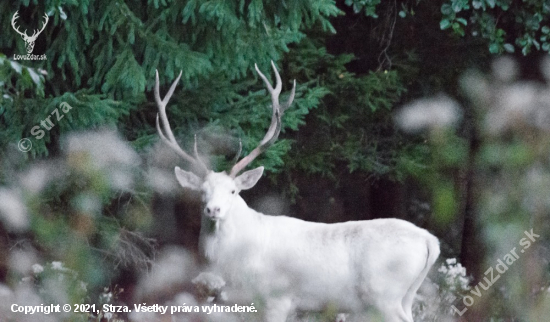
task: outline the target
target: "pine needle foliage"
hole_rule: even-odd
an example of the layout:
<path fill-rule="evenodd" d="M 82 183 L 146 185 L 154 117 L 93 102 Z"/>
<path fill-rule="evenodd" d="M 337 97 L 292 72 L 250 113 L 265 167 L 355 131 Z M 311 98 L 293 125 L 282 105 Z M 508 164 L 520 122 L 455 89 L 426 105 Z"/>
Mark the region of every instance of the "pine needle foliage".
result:
<path fill-rule="evenodd" d="M 232 128 L 243 141 L 245 150 L 250 149 L 270 122 L 262 83 L 254 76 L 253 67 L 256 62 L 267 74 L 270 60 L 281 61 L 290 44 L 300 42 L 305 36 L 305 30 L 318 27 L 328 32 L 334 32 L 328 18 L 340 14 L 333 1 L 293 1 L 288 3 L 277 1 L 114 1 L 93 1 L 26 1 L 4 2 L 0 4 L 0 25 L 5 32 L 0 39 L 1 101 L 2 150 L 17 148 L 17 141 L 26 137 L 32 141 L 33 149 L 26 155 L 32 158 L 45 156 L 54 151 L 60 136 L 70 130 L 81 130 L 115 123 L 140 149 L 153 143 L 155 107 L 151 96 L 155 70 L 159 70 L 162 91 L 183 70 L 182 81 L 169 107 L 169 114 L 178 121 L 178 133 L 184 141 L 201 128 L 214 125 Z M 48 59 L 37 61 L 15 61 L 15 55 L 25 54 L 24 41 L 10 26 L 15 11 L 19 14 L 18 25 L 23 30 L 41 27 L 43 14 L 48 13 L 49 22 L 37 41 L 33 54 L 45 54 Z M 284 126 L 295 129 L 303 122 L 303 117 L 319 100 L 322 91 L 300 85 L 296 104 L 300 108 L 288 112 Z M 39 140 L 30 131 L 63 102 L 70 104 L 74 108 Z M 282 140 L 270 154 L 274 157 L 273 166 L 280 163 L 280 158 L 290 145 Z"/>
<path fill-rule="evenodd" d="M 374 71 L 361 75 L 355 75 L 347 70 L 346 65 L 355 59 L 352 54 L 334 55 L 327 53 L 321 42 L 313 37 L 301 42 L 295 49 L 293 57 L 289 63 L 293 71 L 315 83 L 327 93 L 314 113 L 307 120 L 307 125 L 296 134 L 297 144 L 285 159 L 289 167 L 311 174 L 317 174 L 336 180 L 341 173 L 362 172 L 375 177 L 386 176 L 396 179 L 402 179 L 411 174 L 417 174 L 422 170 L 427 151 L 422 151 L 422 147 L 403 137 L 393 124 L 392 109 L 401 99 L 406 89 L 399 70 Z"/>

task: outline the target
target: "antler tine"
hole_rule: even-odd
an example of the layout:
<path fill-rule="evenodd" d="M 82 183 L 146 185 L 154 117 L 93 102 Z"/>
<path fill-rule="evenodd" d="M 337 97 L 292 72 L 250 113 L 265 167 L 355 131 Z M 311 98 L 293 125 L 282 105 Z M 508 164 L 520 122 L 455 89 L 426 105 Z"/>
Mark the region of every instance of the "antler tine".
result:
<path fill-rule="evenodd" d="M 45 21 L 42 27 L 38 32 L 37 36 L 42 33 L 42 32 L 46 26 L 49 20 L 49 15 L 48 17 L 47 13 L 44 14 Z"/>
<path fill-rule="evenodd" d="M 42 32 L 45 28 L 49 20 L 49 18 L 47 14 L 44 15 L 45 21 L 41 29 L 40 30 L 36 29 L 34 29 L 33 35 L 28 38 L 36 39 Z"/>
<path fill-rule="evenodd" d="M 294 80 L 293 83 L 293 87 L 291 91 L 291 93 L 287 101 L 283 107 L 281 107 L 283 111 L 283 112 L 287 109 L 289 108 L 293 101 L 295 96 L 296 84 L 296 80 Z"/>
<path fill-rule="evenodd" d="M 22 36 L 27 36 L 26 33 L 26 29 L 25 32 L 23 33 L 19 31 L 19 27 L 16 26 L 16 21 L 19 17 L 18 15 L 18 11 L 15 11 L 17 12 L 13 15 L 11 23 L 12 23 L 12 26 L 15 31 Z"/>
<path fill-rule="evenodd" d="M 194 165 L 199 165 L 201 169 L 206 172 L 209 170 L 198 156 L 196 141 L 196 134 L 195 137 L 195 154 L 196 158 L 194 158 L 187 153 L 179 146 L 171 129 L 166 113 L 166 106 L 174 92 L 177 85 L 182 75 L 182 70 L 177 78 L 172 84 L 164 99 L 161 99 L 160 95 L 158 70 L 156 69 L 154 95 L 159 111 L 156 118 L 156 125 L 157 131 L 163 142 L 164 142 L 176 152 L 180 156 Z M 163 130 L 160 127 L 159 114 L 163 125 Z M 166 137 L 162 131 L 166 132 Z"/>
<path fill-rule="evenodd" d="M 248 155 L 235 164 L 231 169 L 230 176 L 234 177 L 259 155 L 275 142 L 279 135 L 282 126 L 281 122 L 283 113 L 291 104 L 294 98 L 296 83 L 295 79 L 291 94 L 288 100 L 282 108 L 280 105 L 279 98 L 282 88 L 282 83 L 280 75 L 273 61 L 270 61 L 275 74 L 276 82 L 275 89 L 271 84 L 265 75 L 261 72 L 255 63 L 255 68 L 258 74 L 265 84 L 271 97 L 273 114 L 272 115 L 271 123 L 264 137 L 258 146 Z"/>
<path fill-rule="evenodd" d="M 199 162 L 197 162 L 205 172 L 208 172 L 208 168 L 204 162 L 202 160 L 199 155 L 197 145 L 197 136 L 195 133 L 194 138 L 194 149 L 195 159 Z"/>
<path fill-rule="evenodd" d="M 276 86 L 274 89 L 271 84 L 264 74 L 260 71 L 257 65 L 258 64 L 255 64 L 255 68 L 259 75 L 262 79 L 268 90 L 271 95 L 273 106 L 273 107 L 278 109 L 279 105 L 278 99 L 282 89 L 282 82 L 279 74 L 275 66 L 273 61 L 271 61 L 271 64 L 276 76 Z"/>
<path fill-rule="evenodd" d="M 234 158 L 233 163 L 234 165 L 237 164 L 239 158 L 241 153 L 242 153 L 242 141 L 243 140 L 239 139 L 239 148 Z"/>
<path fill-rule="evenodd" d="M 167 144 L 170 147 L 179 155 L 183 158 L 190 162 L 194 163 L 196 161 L 184 151 L 181 148 L 177 143 L 173 142 L 164 135 L 160 127 L 159 120 L 159 116 L 157 113 L 156 121 L 156 125 L 157 131 L 163 142 Z"/>
<path fill-rule="evenodd" d="M 168 141 L 173 144 L 177 144 L 169 123 L 166 113 L 166 106 L 174 91 L 176 86 L 180 79 L 182 71 L 177 78 L 172 84 L 168 92 L 162 100 L 160 94 L 160 90 L 159 77 L 158 70 L 156 70 L 155 79 L 155 86 L 154 90 L 155 100 L 159 109 L 160 117 L 162 121 L 164 129 L 166 132 L 168 137 Z M 157 129 L 162 138 L 167 139 L 161 132 L 158 126 Z M 192 158 L 186 153 L 178 147 L 186 156 L 185 159 Z M 157 115 L 157 119 L 158 121 L 158 114 Z M 157 125 L 159 124 L 157 121 Z"/>

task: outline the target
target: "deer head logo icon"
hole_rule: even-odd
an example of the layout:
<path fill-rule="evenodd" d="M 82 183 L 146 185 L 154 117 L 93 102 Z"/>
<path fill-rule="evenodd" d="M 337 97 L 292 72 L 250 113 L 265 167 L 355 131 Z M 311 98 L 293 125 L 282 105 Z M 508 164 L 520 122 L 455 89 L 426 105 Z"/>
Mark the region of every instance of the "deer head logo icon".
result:
<path fill-rule="evenodd" d="M 37 38 L 41 33 L 43 31 L 49 20 L 48 14 L 44 14 L 44 18 L 45 20 L 41 30 L 35 30 L 33 34 L 30 36 L 26 35 L 26 29 L 25 32 L 20 32 L 17 26 L 16 25 L 16 21 L 19 16 L 18 15 L 18 11 L 15 11 L 17 12 L 13 15 L 11 23 L 14 30 L 21 35 L 21 36 L 25 42 L 25 44 L 26 50 L 28 54 L 32 53 L 35 43 L 35 42 Z"/>

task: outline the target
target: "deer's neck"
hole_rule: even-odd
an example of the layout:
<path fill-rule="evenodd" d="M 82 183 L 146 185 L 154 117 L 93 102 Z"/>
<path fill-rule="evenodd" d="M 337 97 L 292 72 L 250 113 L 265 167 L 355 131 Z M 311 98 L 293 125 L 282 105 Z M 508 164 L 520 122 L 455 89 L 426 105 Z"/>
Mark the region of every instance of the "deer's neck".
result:
<path fill-rule="evenodd" d="M 214 263 L 222 261 L 224 256 L 234 256 L 235 250 L 254 243 L 251 239 L 255 239 L 261 229 L 261 217 L 263 215 L 248 207 L 243 199 L 234 201 L 235 202 L 228 211 L 226 218 L 217 221 L 213 221 L 203 216 L 201 224 L 200 241 L 199 245 L 201 252 L 210 263 Z"/>

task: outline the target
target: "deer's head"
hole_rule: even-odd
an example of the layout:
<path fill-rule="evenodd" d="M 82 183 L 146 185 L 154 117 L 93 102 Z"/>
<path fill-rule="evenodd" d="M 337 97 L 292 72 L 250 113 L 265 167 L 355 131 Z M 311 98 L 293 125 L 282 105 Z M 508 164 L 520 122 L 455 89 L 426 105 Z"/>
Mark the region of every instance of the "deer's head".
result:
<path fill-rule="evenodd" d="M 25 44 L 26 50 L 28 54 L 32 53 L 35 43 L 35 42 L 37 38 L 41 33 L 43 31 L 49 20 L 48 14 L 44 14 L 44 18 L 45 20 L 43 25 L 41 29 L 39 30 L 34 30 L 34 33 L 30 36 L 29 37 L 26 33 L 26 29 L 24 32 L 20 32 L 17 26 L 16 25 L 16 21 L 19 16 L 18 15 L 18 11 L 16 11 L 16 12 L 13 16 L 11 22 L 13 28 L 17 33 L 21 35 L 21 36 L 25 42 Z"/>
<path fill-rule="evenodd" d="M 209 172 L 203 180 L 192 172 L 186 171 L 176 167 L 175 170 L 176 178 L 182 187 L 187 188 L 201 192 L 203 205 L 204 204 L 203 215 L 212 220 L 223 220 L 227 215 L 229 209 L 231 209 L 234 203 L 241 199 L 238 192 L 252 188 L 262 176 L 264 168 L 260 167 L 245 172 L 235 178 L 230 177 L 226 172 Z"/>
<path fill-rule="evenodd" d="M 222 220 L 227 217 L 229 211 L 235 202 L 243 202 L 239 195 L 240 191 L 252 188 L 262 176 L 264 168 L 260 167 L 245 172 L 239 175 L 239 173 L 259 155 L 275 142 L 281 130 L 281 119 L 284 112 L 291 104 L 294 98 L 296 85 L 295 81 L 288 101 L 282 105 L 279 102 L 279 95 L 282 89 L 282 84 L 280 76 L 273 62 L 272 66 L 276 77 L 276 84 L 275 89 L 255 65 L 256 70 L 264 82 L 270 94 L 272 103 L 272 116 L 271 123 L 264 137 L 258 146 L 233 166 L 229 173 L 223 172 L 214 172 L 208 169 L 199 156 L 195 137 L 194 157 L 183 150 L 176 141 L 166 115 L 166 106 L 182 74 L 181 72 L 170 88 L 164 99 L 161 100 L 159 92 L 159 78 L 157 70 L 155 86 L 155 99 L 159 109 L 157 117 L 157 130 L 162 140 L 184 159 L 190 162 L 195 172 L 186 171 L 175 166 L 175 176 L 182 187 L 187 188 L 201 192 L 202 200 L 204 207 L 203 215 L 214 221 Z M 242 148 L 241 144 L 236 157 L 237 162 Z M 162 122 L 163 130 L 161 130 L 159 118 Z"/>

